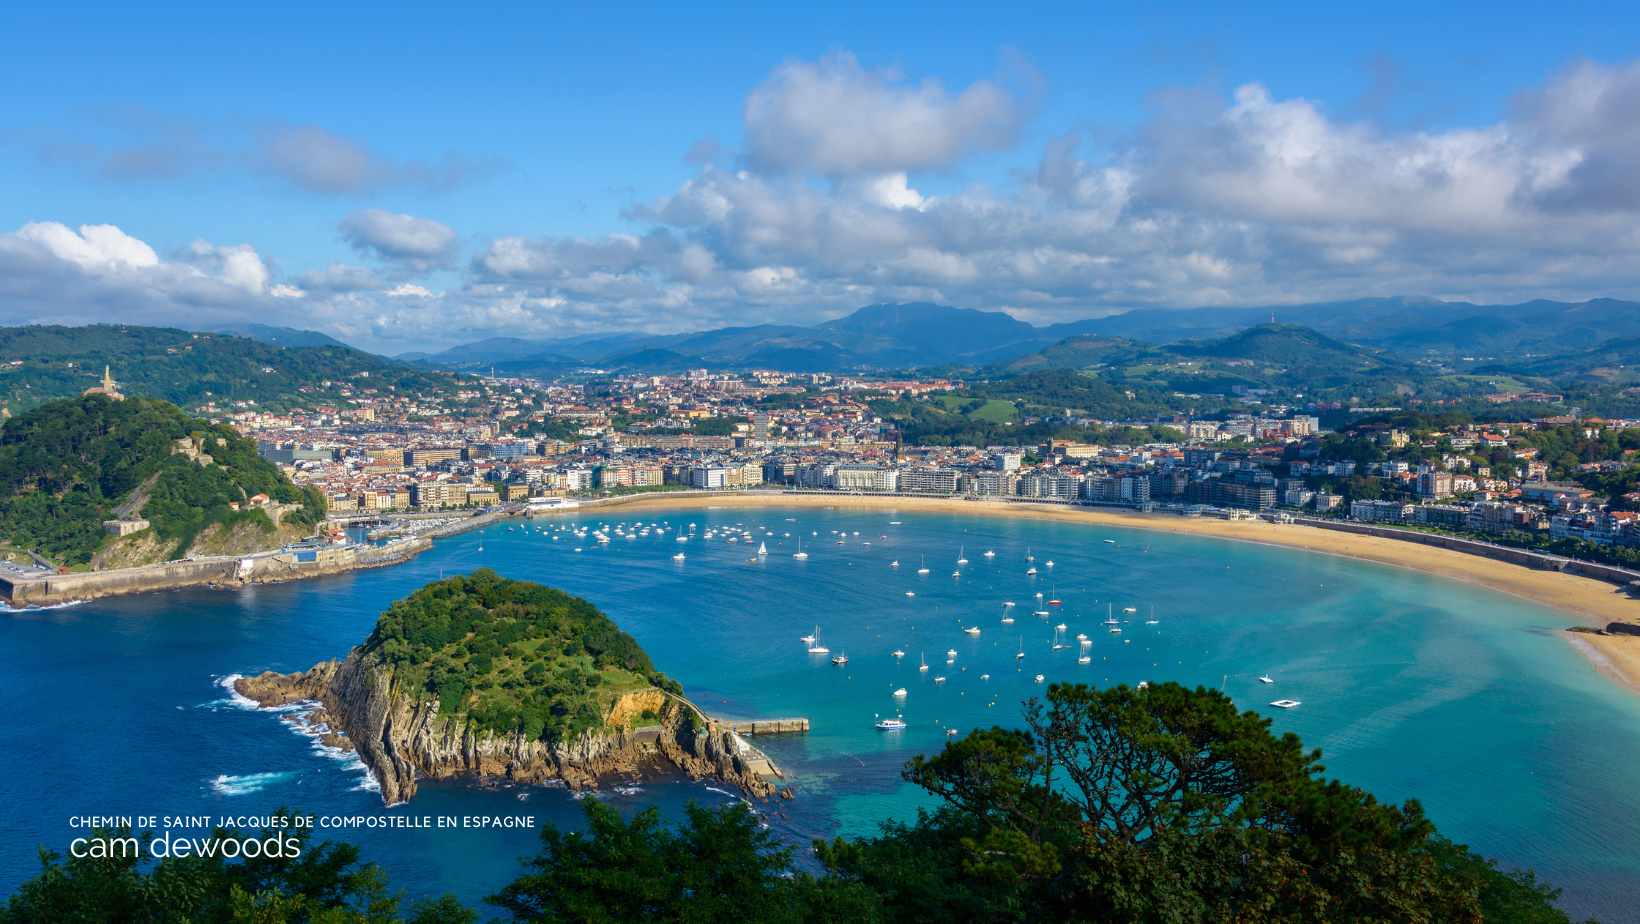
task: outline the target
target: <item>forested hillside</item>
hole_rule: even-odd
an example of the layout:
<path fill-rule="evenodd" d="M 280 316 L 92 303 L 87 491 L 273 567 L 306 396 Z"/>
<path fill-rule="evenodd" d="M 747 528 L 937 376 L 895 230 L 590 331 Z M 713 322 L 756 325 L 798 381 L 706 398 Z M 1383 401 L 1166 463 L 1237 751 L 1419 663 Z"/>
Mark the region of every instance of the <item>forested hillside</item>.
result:
<path fill-rule="evenodd" d="M 95 325 L 82 327 L 42 326 L 0 328 L 0 399 L 13 413 L 51 399 L 77 395 L 97 381 L 108 366 L 126 394 L 162 399 L 191 408 L 209 402 L 251 401 L 271 410 L 341 398 L 344 391 L 435 393 L 453 389 L 455 379 L 449 374 L 415 367 L 342 346 L 278 346 L 241 336 L 124 325 Z"/>
<path fill-rule="evenodd" d="M 14 549 L 35 551 L 61 565 L 85 566 L 116 544 L 126 547 L 118 565 L 179 557 L 199 541 L 234 531 L 241 537 L 233 551 L 246 551 L 244 543 L 272 548 L 284 536 L 309 532 L 323 516 L 323 501 L 316 493 L 299 488 L 257 453 L 256 445 L 230 427 L 192 418 L 168 402 L 136 398 L 116 401 L 99 395 L 49 402 L 6 422 L 0 433 L 0 541 Z M 119 540 L 105 533 L 102 522 L 119 516 L 148 519 L 151 528 Z M 264 510 L 248 503 L 260 493 L 271 501 Z"/>

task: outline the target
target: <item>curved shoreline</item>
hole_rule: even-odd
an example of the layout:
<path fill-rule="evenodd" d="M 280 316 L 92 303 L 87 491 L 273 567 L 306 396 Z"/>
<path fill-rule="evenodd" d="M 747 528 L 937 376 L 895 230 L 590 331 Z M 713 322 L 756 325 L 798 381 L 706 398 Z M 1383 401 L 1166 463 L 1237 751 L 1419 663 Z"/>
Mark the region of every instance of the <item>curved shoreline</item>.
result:
<path fill-rule="evenodd" d="M 1102 508 L 1047 504 L 989 503 L 941 497 L 746 492 L 715 495 L 657 493 L 597 501 L 561 511 L 570 514 L 596 514 L 605 510 L 670 510 L 795 507 L 911 511 L 964 515 L 1052 520 L 1257 543 L 1401 567 L 1502 592 L 1568 614 L 1583 628 L 1602 628 L 1612 622 L 1640 623 L 1640 603 L 1611 583 L 1555 571 L 1540 570 L 1457 551 L 1389 538 L 1263 521 L 1203 519 Z M 1599 673 L 1640 694 L 1640 637 L 1561 632 Z"/>

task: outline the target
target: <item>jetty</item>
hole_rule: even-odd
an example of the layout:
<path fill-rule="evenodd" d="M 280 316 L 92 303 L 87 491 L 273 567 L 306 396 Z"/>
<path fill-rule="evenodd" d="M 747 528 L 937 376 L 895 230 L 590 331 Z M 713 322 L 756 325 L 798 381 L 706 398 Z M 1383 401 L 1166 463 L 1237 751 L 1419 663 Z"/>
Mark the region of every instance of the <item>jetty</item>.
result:
<path fill-rule="evenodd" d="M 779 734 L 807 734 L 810 729 L 809 719 L 801 717 L 787 718 L 744 720 L 720 719 L 718 721 L 739 735 L 748 736 Z"/>

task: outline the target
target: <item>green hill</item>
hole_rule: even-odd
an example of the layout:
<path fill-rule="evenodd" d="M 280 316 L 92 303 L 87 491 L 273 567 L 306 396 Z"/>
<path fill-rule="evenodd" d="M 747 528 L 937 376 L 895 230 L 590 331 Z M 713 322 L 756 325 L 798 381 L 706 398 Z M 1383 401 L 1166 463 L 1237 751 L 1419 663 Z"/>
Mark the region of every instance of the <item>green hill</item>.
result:
<path fill-rule="evenodd" d="M 681 688 L 657 671 L 638 643 L 586 600 L 537 584 L 506 579 L 487 569 L 430 584 L 394 604 L 382 615 L 360 652 L 362 658 L 392 667 L 397 688 L 438 698 L 441 715 L 467 714 L 478 729 L 508 735 L 522 730 L 528 740 L 560 741 L 601 726 L 622 694 L 657 686 L 676 692 Z"/>
<path fill-rule="evenodd" d="M 98 381 L 106 365 L 126 394 L 163 399 L 189 408 L 212 402 L 250 401 L 270 410 L 318 404 L 368 392 L 435 393 L 453 390 L 455 378 L 447 373 L 418 368 L 343 346 L 278 346 L 241 336 L 126 325 L 94 325 L 82 327 L 38 326 L 0 328 L 0 402 L 15 412 L 52 399 L 77 395 Z"/>
<path fill-rule="evenodd" d="M 258 454 L 256 445 L 230 427 L 192 418 L 168 402 L 136 398 L 117 401 L 98 395 L 48 402 L 6 422 L 0 433 L 0 542 L 14 550 L 33 551 L 66 566 L 112 567 L 172 559 L 190 553 L 236 554 L 276 547 L 290 538 L 310 533 L 323 514 L 323 500 L 314 492 L 301 490 Z M 148 520 L 151 527 L 117 539 L 105 531 L 104 520 L 137 518 Z M 251 507 L 258 493 L 269 497 L 268 505 Z"/>
<path fill-rule="evenodd" d="M 1038 351 L 1011 361 L 1004 366 L 1008 371 L 1019 372 L 1047 369 L 1063 369 L 1076 370 L 1115 364 L 1125 364 L 1152 350 L 1147 345 L 1119 337 L 1087 336 L 1073 336 Z"/>

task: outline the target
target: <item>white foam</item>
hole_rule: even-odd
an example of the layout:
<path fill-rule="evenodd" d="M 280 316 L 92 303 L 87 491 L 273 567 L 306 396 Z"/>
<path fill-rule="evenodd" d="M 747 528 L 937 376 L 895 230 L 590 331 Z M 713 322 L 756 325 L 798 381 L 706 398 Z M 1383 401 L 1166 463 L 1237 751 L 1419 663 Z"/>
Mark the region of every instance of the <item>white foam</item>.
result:
<path fill-rule="evenodd" d="M 290 779 L 296 775 L 292 770 L 282 772 L 269 772 L 240 775 L 221 774 L 209 781 L 212 789 L 220 795 L 227 796 L 245 795 L 258 792 L 270 785 Z"/>
<path fill-rule="evenodd" d="M 90 601 L 82 600 L 73 600 L 54 604 L 42 605 L 31 604 L 20 607 L 15 607 L 5 603 L 0 603 L 0 611 L 20 613 L 29 612 L 40 612 L 70 608 L 85 604 Z"/>
<path fill-rule="evenodd" d="M 322 705 L 315 700 L 302 700 L 278 706 L 264 707 L 239 693 L 233 686 L 244 675 L 235 673 L 216 679 L 217 684 L 228 691 L 229 697 L 204 705 L 209 706 L 224 705 L 252 711 L 279 715 L 282 723 L 291 731 L 309 740 L 312 751 L 319 756 L 342 762 L 344 771 L 358 772 L 363 778 L 353 789 L 380 792 L 380 784 L 354 750 L 326 744 L 322 739 L 332 731 L 326 722 L 310 723 L 304 718 Z"/>

